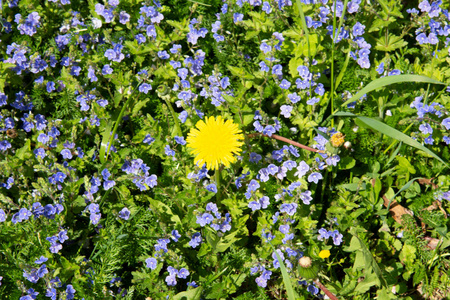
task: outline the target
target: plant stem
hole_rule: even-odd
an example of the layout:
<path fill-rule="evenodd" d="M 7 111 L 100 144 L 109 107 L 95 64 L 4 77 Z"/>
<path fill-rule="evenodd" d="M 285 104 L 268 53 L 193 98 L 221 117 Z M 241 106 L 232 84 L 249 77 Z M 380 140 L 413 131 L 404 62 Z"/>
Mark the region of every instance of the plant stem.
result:
<path fill-rule="evenodd" d="M 171 103 L 164 97 L 160 97 L 163 98 L 171 114 L 175 124 L 175 126 L 177 133 L 178 136 L 182 136 L 182 131 L 180 126 L 179 121 L 176 115 Z"/>
<path fill-rule="evenodd" d="M 221 203 L 221 180 L 220 171 L 221 173 L 220 166 L 219 168 L 215 170 L 215 176 L 217 192 L 216 195 L 217 204 L 220 205 Z"/>
<path fill-rule="evenodd" d="M 332 300 L 338 300 L 338 298 L 332 293 L 317 279 L 314 281 L 315 283 L 325 294 L 326 295 Z"/>
<path fill-rule="evenodd" d="M 249 138 L 259 135 L 266 137 L 270 137 L 276 139 L 290 144 L 306 150 L 317 153 L 325 153 L 325 151 L 312 148 L 299 143 L 291 140 L 287 138 L 273 134 L 270 136 L 264 134 L 258 133 L 253 133 L 248 135 Z"/>

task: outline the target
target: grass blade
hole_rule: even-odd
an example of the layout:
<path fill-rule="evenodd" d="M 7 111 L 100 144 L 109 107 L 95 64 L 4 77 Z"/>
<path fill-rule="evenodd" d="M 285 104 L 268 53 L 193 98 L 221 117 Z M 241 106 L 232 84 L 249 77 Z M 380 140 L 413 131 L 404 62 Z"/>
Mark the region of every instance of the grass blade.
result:
<path fill-rule="evenodd" d="M 269 241 L 269 243 L 271 246 L 276 255 L 278 262 L 279 260 L 280 267 L 282 274 L 284 284 L 288 295 L 288 299 L 291 300 L 295 300 L 295 292 L 294 292 L 290 278 L 283 261 L 273 245 Z"/>
<path fill-rule="evenodd" d="M 112 121 L 110 120 L 108 120 L 106 125 L 105 130 L 103 133 L 103 135 L 100 148 L 99 158 L 102 164 L 104 164 L 106 160 L 106 155 L 105 157 L 106 149 L 107 147 L 111 137 L 112 131 L 111 133 L 112 125 Z"/>
<path fill-rule="evenodd" d="M 396 83 L 411 82 L 420 82 L 438 84 L 445 85 L 445 83 L 436 80 L 422 75 L 407 74 L 405 75 L 400 75 L 390 76 L 379 78 L 371 82 L 362 89 L 356 94 L 340 106 L 346 106 L 346 105 L 359 99 L 365 94 L 379 88 Z"/>
<path fill-rule="evenodd" d="M 391 203 L 395 198 L 395 197 L 405 190 L 409 188 L 413 183 L 415 181 L 422 178 L 418 177 L 417 177 L 412 179 L 403 186 L 390 200 L 389 198 L 389 203 L 387 207 L 388 211 L 390 208 Z"/>
<path fill-rule="evenodd" d="M 369 127 L 385 135 L 411 146 L 428 154 L 437 159 L 448 167 L 448 164 L 433 152 L 421 144 L 402 132 L 397 130 L 382 122 L 368 117 L 355 115 L 355 114 L 347 112 L 337 112 L 334 116 L 350 117 L 354 117 L 360 120 L 364 124 Z"/>

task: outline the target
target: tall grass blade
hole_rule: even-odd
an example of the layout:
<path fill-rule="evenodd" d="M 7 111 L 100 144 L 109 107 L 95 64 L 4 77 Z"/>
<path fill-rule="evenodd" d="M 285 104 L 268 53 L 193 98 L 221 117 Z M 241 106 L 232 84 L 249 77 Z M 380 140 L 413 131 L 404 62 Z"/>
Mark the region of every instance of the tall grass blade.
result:
<path fill-rule="evenodd" d="M 99 158 L 102 164 L 104 164 L 106 160 L 106 156 L 105 155 L 107 146 L 108 148 L 108 143 L 110 139 L 112 132 L 111 133 L 112 125 L 112 120 L 107 120 L 107 124 L 106 125 L 105 130 L 103 133 L 100 149 Z"/>
<path fill-rule="evenodd" d="M 279 260 L 280 268 L 282 273 L 283 281 L 284 284 L 288 295 L 288 299 L 290 300 L 294 300 L 296 299 L 295 295 L 290 278 L 283 261 L 273 245 L 269 241 L 269 243 L 271 246 L 276 255 L 278 262 Z"/>
<path fill-rule="evenodd" d="M 411 146 L 428 154 L 437 159 L 448 167 L 448 164 L 433 152 L 416 141 L 407 135 L 399 131 L 380 121 L 367 117 L 363 116 L 359 116 L 349 112 L 338 112 L 333 116 L 350 117 L 355 117 L 365 125 L 385 135 Z"/>
<path fill-rule="evenodd" d="M 365 94 L 374 90 L 380 88 L 396 83 L 411 82 L 420 82 L 436 84 L 445 85 L 445 83 L 436 80 L 422 75 L 407 74 L 405 75 L 400 75 L 390 76 L 379 78 L 371 82 L 352 97 L 340 106 L 345 106 L 361 98 Z"/>

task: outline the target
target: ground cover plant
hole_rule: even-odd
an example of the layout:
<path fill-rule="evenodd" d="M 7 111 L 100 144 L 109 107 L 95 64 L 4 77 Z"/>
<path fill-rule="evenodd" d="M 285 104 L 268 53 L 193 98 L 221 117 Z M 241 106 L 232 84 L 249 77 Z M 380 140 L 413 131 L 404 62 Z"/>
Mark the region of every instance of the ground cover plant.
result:
<path fill-rule="evenodd" d="M 165 0 L 8 0 L 0 2 L 0 293 L 2 299 L 184 299 L 442 299 L 449 296 L 450 235 L 448 215 L 450 196 L 449 148 L 450 138 L 450 1 L 350 0 L 341 1 L 287 0 Z"/>

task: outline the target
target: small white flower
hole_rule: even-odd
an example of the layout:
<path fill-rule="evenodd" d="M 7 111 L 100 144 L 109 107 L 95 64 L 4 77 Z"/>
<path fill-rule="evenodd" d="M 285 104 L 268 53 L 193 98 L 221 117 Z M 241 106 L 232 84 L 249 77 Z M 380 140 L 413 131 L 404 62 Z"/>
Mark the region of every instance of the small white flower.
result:
<path fill-rule="evenodd" d="M 92 18 L 93 28 L 96 29 L 101 28 L 102 26 L 102 22 L 101 20 L 96 18 Z"/>

